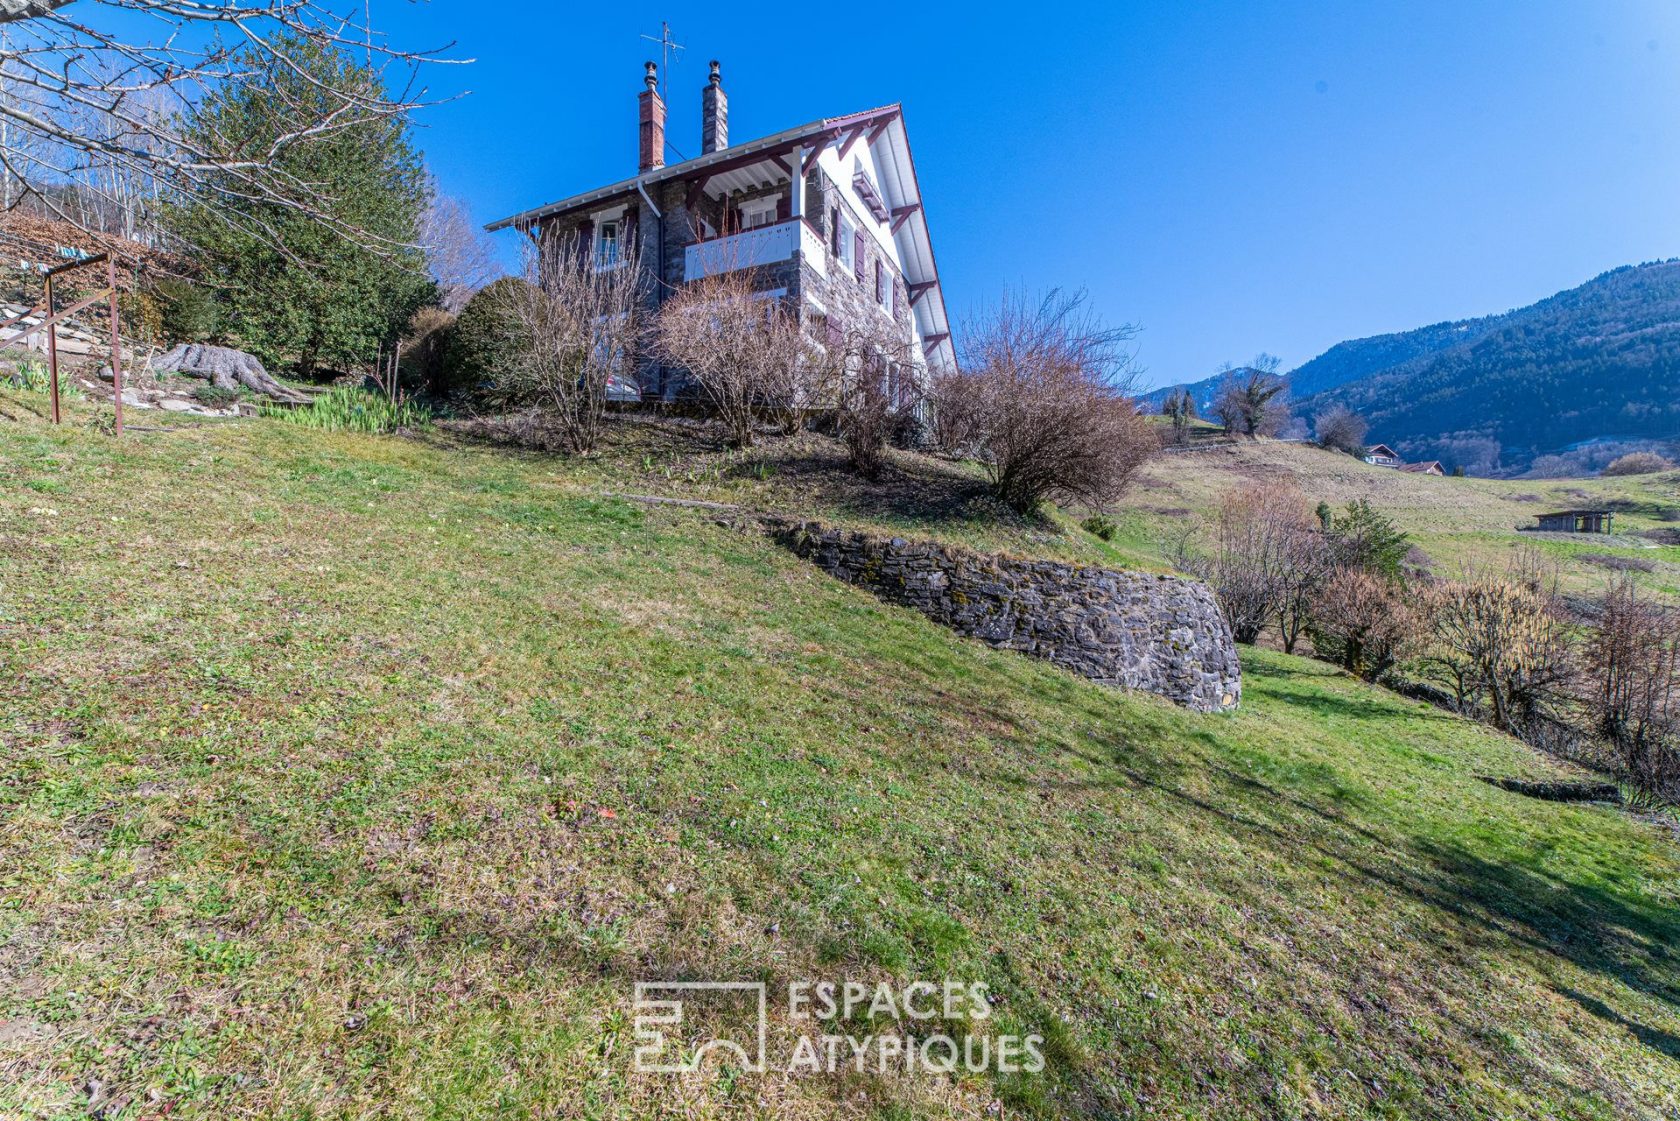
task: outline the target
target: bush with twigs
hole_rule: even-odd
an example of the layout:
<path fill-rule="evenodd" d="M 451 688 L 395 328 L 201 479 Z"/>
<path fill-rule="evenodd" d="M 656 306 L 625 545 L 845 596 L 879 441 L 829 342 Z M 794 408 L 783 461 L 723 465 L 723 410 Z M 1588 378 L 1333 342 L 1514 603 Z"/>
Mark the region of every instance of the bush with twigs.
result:
<path fill-rule="evenodd" d="M 1627 476 L 1658 473 L 1672 469 L 1676 464 L 1663 456 L 1654 452 L 1633 452 L 1618 457 L 1603 468 L 1602 474 L 1606 476 Z"/>
<path fill-rule="evenodd" d="M 1554 717 L 1566 699 L 1573 675 L 1569 622 L 1556 588 L 1556 573 L 1536 556 L 1522 555 L 1505 571 L 1471 571 L 1462 577 L 1435 585 L 1429 594 L 1430 637 L 1417 663 L 1424 674 L 1449 688 L 1460 710 L 1481 716 L 1500 729 L 1520 736 Z"/>
<path fill-rule="evenodd" d="M 885 465 L 885 449 L 913 425 L 922 411 L 924 392 L 907 333 L 884 317 L 873 316 L 840 325 L 830 320 L 823 343 L 811 345 L 804 395 L 833 405 L 836 430 L 847 450 L 849 465 L 866 479 L 878 479 Z"/>
<path fill-rule="evenodd" d="M 490 377 L 492 398 L 503 407 L 540 407 L 556 426 L 561 447 L 572 455 L 593 453 L 601 436 L 610 387 L 616 382 L 626 389 L 635 385 L 635 362 L 642 349 L 644 326 L 643 299 L 646 281 L 633 249 L 625 252 L 616 268 L 600 268 L 574 245 L 552 244 L 529 252 L 522 285 L 493 285 L 474 301 L 488 295 L 500 320 L 512 326 L 514 345 Z"/>
<path fill-rule="evenodd" d="M 976 458 L 988 472 L 994 494 L 1019 511 L 1030 512 L 1046 501 L 1079 502 L 1101 508 L 1115 501 L 1160 442 L 1129 395 L 1135 369 L 1128 345 L 1136 329 L 1105 326 L 1085 305 L 1084 294 L 1052 291 L 1038 300 L 1010 292 L 965 325 L 962 366 L 937 382 L 936 412 L 951 411 L 937 423 L 949 450 Z"/>
<path fill-rule="evenodd" d="M 1307 626 L 1315 590 L 1330 571 L 1334 559 L 1327 540 L 1296 487 L 1278 482 L 1226 494 L 1210 527 L 1202 532 L 1186 531 L 1172 547 L 1177 568 L 1209 584 L 1238 642 L 1254 644 L 1269 626 L 1278 626 L 1286 650 L 1292 650 Z"/>
<path fill-rule="evenodd" d="M 812 390 L 805 384 L 809 348 L 795 310 L 779 298 L 765 295 L 755 288 L 752 270 L 735 270 L 701 278 L 675 290 L 661 308 L 653 327 L 653 347 L 661 360 L 689 371 L 726 427 L 732 444 L 738 447 L 751 447 L 760 417 L 802 407 Z"/>
<path fill-rule="evenodd" d="M 1343 405 L 1332 405 L 1316 415 L 1314 419 L 1314 440 L 1320 447 L 1356 456 L 1363 455 L 1369 426 L 1367 421 Z"/>
<path fill-rule="evenodd" d="M 1402 583 L 1376 572 L 1354 567 L 1340 567 L 1325 579 L 1313 598 L 1307 629 L 1316 654 L 1366 680 L 1377 681 L 1418 648 L 1427 629 L 1427 617 Z"/>
<path fill-rule="evenodd" d="M 1641 596 L 1632 575 L 1623 575 L 1608 588 L 1598 603 L 1598 619 L 1585 648 L 1587 696 L 1596 713 L 1599 730 L 1615 749 L 1621 769 L 1633 781 L 1648 791 L 1672 794 L 1680 790 L 1680 619 L 1673 610 Z"/>

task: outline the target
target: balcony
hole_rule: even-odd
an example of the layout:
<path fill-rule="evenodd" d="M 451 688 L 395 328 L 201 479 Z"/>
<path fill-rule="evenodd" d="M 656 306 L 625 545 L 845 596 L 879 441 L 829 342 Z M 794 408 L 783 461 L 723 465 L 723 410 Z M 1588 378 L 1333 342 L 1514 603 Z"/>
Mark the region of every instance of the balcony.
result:
<path fill-rule="evenodd" d="M 797 218 L 696 243 L 685 248 L 685 279 L 692 281 L 704 277 L 787 260 L 795 256 L 802 246 L 803 221 Z"/>

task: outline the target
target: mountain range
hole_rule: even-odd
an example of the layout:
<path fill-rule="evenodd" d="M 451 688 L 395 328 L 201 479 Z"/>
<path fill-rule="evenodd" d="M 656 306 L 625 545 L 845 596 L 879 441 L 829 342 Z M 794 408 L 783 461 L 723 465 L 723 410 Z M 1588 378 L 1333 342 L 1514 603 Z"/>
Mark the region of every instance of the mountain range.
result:
<path fill-rule="evenodd" d="M 1336 403 L 1352 409 L 1371 423 L 1369 440 L 1389 444 L 1408 459 L 1437 459 L 1477 474 L 1518 473 L 1546 456 L 1581 454 L 1583 449 L 1602 448 L 1605 455 L 1623 446 L 1680 440 L 1680 259 L 1613 269 L 1582 285 L 1514 311 L 1340 343 L 1288 374 L 1296 413 L 1308 419 Z M 1200 406 L 1210 402 L 1220 382 L 1217 376 L 1188 386 Z M 1162 389 L 1145 398 L 1157 404 L 1168 390 Z"/>

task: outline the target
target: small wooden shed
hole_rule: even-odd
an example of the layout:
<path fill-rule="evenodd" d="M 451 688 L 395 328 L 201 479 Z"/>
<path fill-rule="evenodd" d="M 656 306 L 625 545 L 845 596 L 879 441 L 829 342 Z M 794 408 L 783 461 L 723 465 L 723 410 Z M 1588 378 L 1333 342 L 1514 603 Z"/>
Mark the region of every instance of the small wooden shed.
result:
<path fill-rule="evenodd" d="M 1573 533 L 1608 534 L 1612 532 L 1613 512 L 1608 510 L 1566 510 L 1536 515 L 1541 531 Z"/>

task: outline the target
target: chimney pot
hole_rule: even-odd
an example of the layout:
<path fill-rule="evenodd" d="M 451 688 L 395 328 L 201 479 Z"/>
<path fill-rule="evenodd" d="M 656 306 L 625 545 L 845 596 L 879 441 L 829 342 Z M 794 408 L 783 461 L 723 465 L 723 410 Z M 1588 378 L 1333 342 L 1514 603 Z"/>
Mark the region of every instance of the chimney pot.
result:
<path fill-rule="evenodd" d="M 728 147 L 728 104 L 727 97 L 721 87 L 720 63 L 716 60 L 711 60 L 708 82 L 702 92 L 702 154 L 723 150 Z"/>

